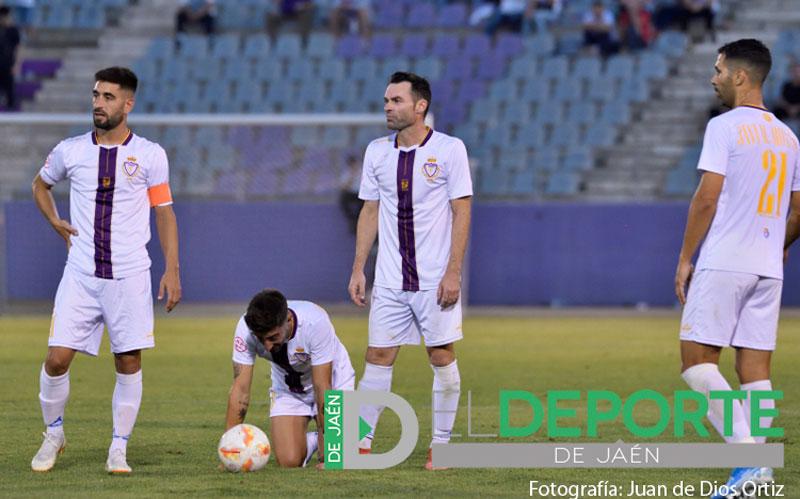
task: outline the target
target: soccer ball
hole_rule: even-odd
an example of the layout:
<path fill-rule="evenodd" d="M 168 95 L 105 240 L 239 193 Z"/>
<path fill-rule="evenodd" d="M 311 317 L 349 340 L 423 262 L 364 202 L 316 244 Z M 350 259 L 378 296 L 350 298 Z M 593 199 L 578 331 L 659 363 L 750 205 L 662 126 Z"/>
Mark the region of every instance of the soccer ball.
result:
<path fill-rule="evenodd" d="M 271 448 L 267 435 L 262 430 L 255 426 L 247 424 L 240 424 L 231 428 L 222 435 L 218 447 L 218 455 L 225 469 L 231 472 L 249 472 L 256 471 L 264 467 L 269 460 Z"/>

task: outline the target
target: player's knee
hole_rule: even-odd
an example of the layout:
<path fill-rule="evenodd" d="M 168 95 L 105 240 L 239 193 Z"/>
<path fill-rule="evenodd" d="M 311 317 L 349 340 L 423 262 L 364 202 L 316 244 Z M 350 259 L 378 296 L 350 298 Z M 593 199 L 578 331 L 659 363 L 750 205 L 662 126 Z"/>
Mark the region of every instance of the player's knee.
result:
<path fill-rule="evenodd" d="M 276 453 L 277 460 L 280 467 L 291 468 L 302 467 L 305 457 L 298 452 L 292 451 L 282 453 Z"/>
<path fill-rule="evenodd" d="M 432 366 L 438 367 L 442 367 L 447 366 L 453 363 L 456 359 L 455 352 L 449 349 L 441 348 L 432 348 L 429 353 L 429 359 Z"/>
<path fill-rule="evenodd" d="M 366 353 L 365 358 L 367 363 L 387 367 L 392 366 L 396 355 L 394 349 L 388 348 L 382 348 L 368 347 Z"/>
<path fill-rule="evenodd" d="M 70 367 L 71 357 L 52 350 L 50 350 L 46 358 L 44 368 L 48 376 L 60 376 L 66 373 Z"/>

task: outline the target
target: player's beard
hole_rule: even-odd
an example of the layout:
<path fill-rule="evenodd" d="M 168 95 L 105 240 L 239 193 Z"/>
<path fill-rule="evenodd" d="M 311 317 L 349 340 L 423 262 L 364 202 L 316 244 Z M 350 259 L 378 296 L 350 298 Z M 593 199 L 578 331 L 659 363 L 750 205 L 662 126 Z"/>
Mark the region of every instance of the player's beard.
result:
<path fill-rule="evenodd" d="M 117 115 L 109 115 L 101 116 L 93 115 L 93 122 L 95 127 L 99 129 L 106 130 L 111 130 L 117 127 L 122 121 L 123 116 L 121 113 Z"/>
<path fill-rule="evenodd" d="M 389 130 L 400 131 L 411 126 L 412 122 L 411 120 L 407 120 L 400 116 L 396 115 L 391 123 L 387 118 L 387 127 Z"/>

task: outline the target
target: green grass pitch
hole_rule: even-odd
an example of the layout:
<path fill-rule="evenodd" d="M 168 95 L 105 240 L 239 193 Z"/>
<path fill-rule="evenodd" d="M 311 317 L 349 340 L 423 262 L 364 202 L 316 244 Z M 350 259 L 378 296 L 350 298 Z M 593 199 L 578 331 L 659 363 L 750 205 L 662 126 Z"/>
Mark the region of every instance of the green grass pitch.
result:
<path fill-rule="evenodd" d="M 223 428 L 227 394 L 231 380 L 231 344 L 236 317 L 188 317 L 179 311 L 175 316 L 157 318 L 157 348 L 144 354 L 144 397 L 137 424 L 129 445 L 128 459 L 135 473 L 128 477 L 109 476 L 102 470 L 111 433 L 110 401 L 114 380 L 112 359 L 105 340 L 98 359 L 78 355 L 71 371 L 71 396 L 64 421 L 69 446 L 51 473 L 33 474 L 28 465 L 40 442 L 42 424 L 37 395 L 39 369 L 45 354 L 49 317 L 0 317 L 0 496 L 211 496 L 373 496 L 377 495 L 452 496 L 528 496 L 530 480 L 593 484 L 603 480 L 626 485 L 631 479 L 643 484 L 674 484 L 681 480 L 696 483 L 704 479 L 724 482 L 729 470 L 643 470 L 639 469 L 597 470 L 563 469 L 451 470 L 433 473 L 422 470 L 430 434 L 430 389 L 432 375 L 422 347 L 404 347 L 395 369 L 393 391 L 412 402 L 420 421 L 420 437 L 415 453 L 399 467 L 380 471 L 318 471 L 314 469 L 282 470 L 272 460 L 265 470 L 251 474 L 231 474 L 217 470 L 216 445 Z M 462 378 L 461 408 L 454 431 L 466 434 L 466 393 L 473 391 L 473 433 L 496 433 L 498 422 L 498 394 L 501 389 L 529 390 L 543 398 L 547 389 L 614 390 L 624 396 L 646 387 L 666 394 L 686 388 L 679 376 L 677 317 L 474 317 L 464 320 L 465 340 L 456 345 Z M 794 441 L 800 429 L 800 369 L 800 318 L 782 319 L 778 347 L 773 364 L 774 386 L 786 392 L 776 424 L 785 427 L 785 469 L 776 470 L 776 480 L 786 486 L 785 497 L 800 497 L 800 448 Z M 338 334 L 348 349 L 359 379 L 363 368 L 367 321 L 365 317 L 333 317 Z M 267 362 L 257 364 L 248 422 L 267 429 Z M 387 411 L 378 426 L 376 451 L 388 449 L 400 435 L 396 417 Z M 634 441 L 619 421 L 601 426 L 601 442 Z M 722 361 L 724 375 L 733 380 L 732 353 L 725 351 Z M 547 442 L 542 430 L 536 436 L 512 441 Z M 642 424 L 656 417 L 645 410 L 637 413 Z M 531 415 L 523 410 L 513 412 L 516 421 L 521 422 Z M 648 442 L 676 441 L 670 436 Z"/>

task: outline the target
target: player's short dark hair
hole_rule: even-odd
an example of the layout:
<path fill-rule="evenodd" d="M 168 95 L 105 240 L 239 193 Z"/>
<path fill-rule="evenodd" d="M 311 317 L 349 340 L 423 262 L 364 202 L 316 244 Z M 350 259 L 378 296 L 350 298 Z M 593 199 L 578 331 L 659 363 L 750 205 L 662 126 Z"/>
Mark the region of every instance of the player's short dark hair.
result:
<path fill-rule="evenodd" d="M 732 61 L 741 63 L 748 67 L 754 80 L 760 83 L 764 82 L 771 69 L 772 63 L 772 59 L 770 51 L 761 41 L 754 39 L 741 39 L 724 45 L 718 49 L 718 53 L 724 55 L 726 61 Z"/>
<path fill-rule="evenodd" d="M 138 85 L 138 79 L 134 72 L 128 68 L 115 66 L 99 70 L 95 74 L 95 81 L 101 81 L 118 84 L 121 88 L 129 90 L 134 93 L 136 92 Z"/>
<path fill-rule="evenodd" d="M 9 16 L 11 12 L 10 7 L 9 7 L 5 5 L 0 5 L 0 18 L 8 17 Z"/>
<path fill-rule="evenodd" d="M 431 105 L 432 101 L 432 94 L 430 84 L 427 79 L 414 73 L 398 71 L 392 74 L 389 80 L 390 85 L 405 82 L 409 82 L 411 85 L 411 91 L 412 95 L 416 101 L 420 99 L 424 99 L 428 102 L 424 115 L 426 116 Z"/>
<path fill-rule="evenodd" d="M 286 321 L 288 314 L 288 306 L 287 301 L 283 294 L 274 289 L 264 289 L 255 295 L 251 300 L 249 304 L 244 318 L 247 326 L 255 336 L 260 338 L 270 331 L 281 325 Z"/>

